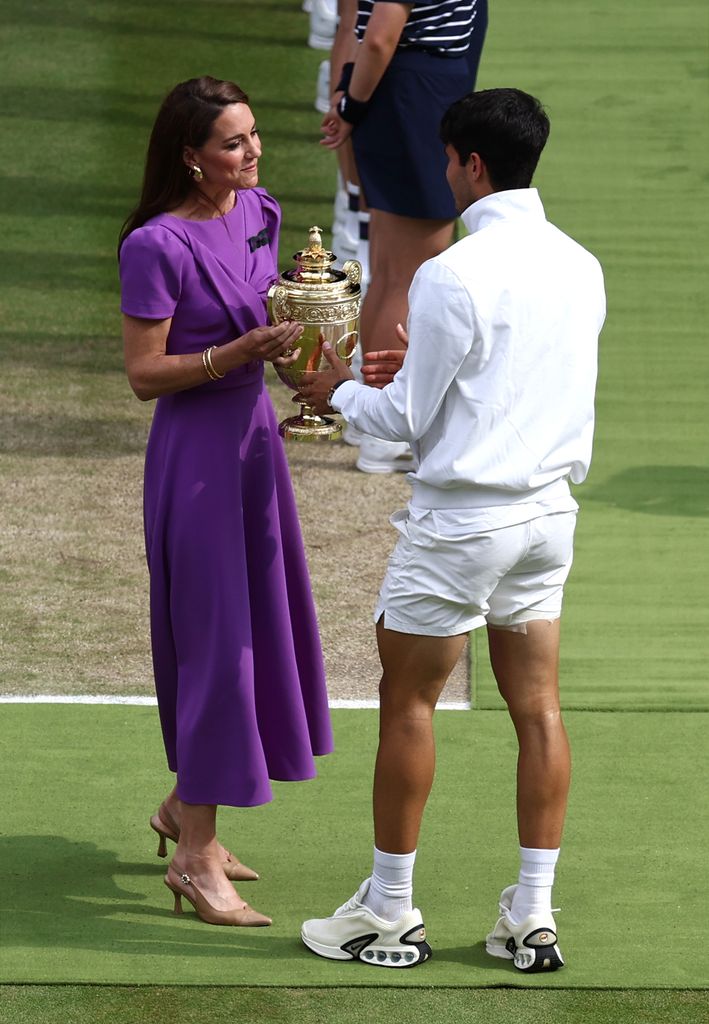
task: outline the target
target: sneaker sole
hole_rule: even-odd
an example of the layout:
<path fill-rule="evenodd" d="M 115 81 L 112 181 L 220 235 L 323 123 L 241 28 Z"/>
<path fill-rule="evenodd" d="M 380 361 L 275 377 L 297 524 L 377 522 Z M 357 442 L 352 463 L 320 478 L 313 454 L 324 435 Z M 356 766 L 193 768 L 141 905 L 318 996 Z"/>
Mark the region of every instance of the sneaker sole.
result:
<path fill-rule="evenodd" d="M 515 968 L 526 973 L 538 973 L 548 971 L 554 971 L 566 966 L 556 941 L 556 934 L 549 932 L 549 938 L 553 939 L 552 943 L 543 944 L 539 943 L 538 933 L 533 933 L 525 937 L 523 945 L 518 947 L 513 937 L 509 938 L 506 944 L 506 948 L 513 958 Z"/>
<path fill-rule="evenodd" d="M 341 947 L 326 946 L 314 941 L 301 930 L 301 938 L 306 947 L 319 956 L 339 961 L 350 960 L 358 960 L 362 963 L 372 966 L 394 968 L 408 968 L 417 966 L 432 957 L 431 946 L 426 941 L 408 942 L 408 936 L 421 931 L 421 926 L 416 926 L 400 937 L 401 945 L 385 945 L 377 943 L 378 933 L 370 933 L 354 937 Z"/>
<path fill-rule="evenodd" d="M 356 463 L 357 469 L 365 473 L 380 474 L 389 474 L 399 472 L 410 472 L 414 470 L 413 460 L 409 460 L 405 463 L 398 464 L 370 462 L 360 457 Z"/>

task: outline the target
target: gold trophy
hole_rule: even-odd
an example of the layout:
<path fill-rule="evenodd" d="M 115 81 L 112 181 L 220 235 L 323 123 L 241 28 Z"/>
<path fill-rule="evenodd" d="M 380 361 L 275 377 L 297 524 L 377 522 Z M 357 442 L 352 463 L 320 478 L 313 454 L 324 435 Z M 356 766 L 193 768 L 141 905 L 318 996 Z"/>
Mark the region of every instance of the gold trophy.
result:
<path fill-rule="evenodd" d="M 357 343 L 361 297 L 361 264 L 355 260 L 345 262 L 341 271 L 331 268 L 337 257 L 322 247 L 321 228 L 311 227 L 308 247 L 294 255 L 296 268 L 285 272 L 273 283 L 268 292 L 268 315 L 273 326 L 287 319 L 300 323 L 304 330 L 297 344 L 301 350 L 296 362 L 287 367 L 275 366 L 279 377 L 288 387 L 297 392 L 303 373 L 328 368 L 322 354 L 323 341 L 329 342 L 339 357 L 349 365 Z M 342 434 L 341 424 L 329 417 L 319 417 L 300 394 L 296 394 L 292 400 L 300 406 L 300 414 L 283 420 L 279 425 L 279 433 L 285 440 L 337 440 Z"/>

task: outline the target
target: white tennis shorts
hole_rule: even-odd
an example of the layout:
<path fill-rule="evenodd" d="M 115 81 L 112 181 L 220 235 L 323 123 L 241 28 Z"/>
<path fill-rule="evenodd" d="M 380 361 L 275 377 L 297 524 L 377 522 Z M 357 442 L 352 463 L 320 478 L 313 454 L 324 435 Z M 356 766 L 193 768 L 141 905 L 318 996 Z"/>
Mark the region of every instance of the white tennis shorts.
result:
<path fill-rule="evenodd" d="M 462 510 L 421 510 L 410 507 L 394 514 L 390 521 L 401 533 L 390 558 L 374 616 L 375 623 L 384 615 L 384 626 L 390 630 L 419 635 L 454 636 L 486 624 L 503 628 L 522 627 L 524 623 L 540 619 L 555 619 L 560 617 L 564 586 L 572 564 L 576 511 L 552 513 L 516 525 L 471 532 L 471 517 Z"/>

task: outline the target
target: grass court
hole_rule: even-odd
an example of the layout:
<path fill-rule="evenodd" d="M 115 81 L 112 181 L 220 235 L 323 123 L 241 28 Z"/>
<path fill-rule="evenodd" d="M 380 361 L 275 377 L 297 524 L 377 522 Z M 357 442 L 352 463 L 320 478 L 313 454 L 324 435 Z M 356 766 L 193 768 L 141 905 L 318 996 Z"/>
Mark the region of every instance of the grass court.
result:
<path fill-rule="evenodd" d="M 152 1021 L 344 1024 L 369 1018 L 409 1024 L 560 1022 L 690 1024 L 707 1020 L 704 851 L 707 840 L 707 605 L 709 485 L 707 454 L 708 9 L 701 1 L 632 3 L 493 0 L 478 86 L 517 86 L 540 96 L 550 113 L 552 134 L 536 178 L 549 218 L 599 256 L 607 278 L 608 318 L 602 337 L 595 458 L 588 481 L 577 491 L 582 510 L 564 620 L 562 688 L 576 764 L 556 893 L 567 969 L 528 979 L 481 950 L 499 889 L 514 878 L 513 734 L 494 689 L 481 636 L 470 643 L 471 711 L 438 713 L 439 771 L 427 815 L 415 883 L 435 958 L 412 972 L 322 962 L 300 946 L 301 919 L 330 911 L 352 893 L 370 857 L 369 786 L 376 736 L 375 711 L 334 711 L 337 749 L 313 784 L 278 788 L 274 804 L 247 812 L 227 808 L 220 820 L 242 858 L 263 873 L 252 902 L 275 916 L 269 930 L 208 928 L 189 913 L 175 919 L 146 821 L 167 782 L 154 707 L 4 704 L 0 718 L 3 752 L 1 1024 L 148 1024 Z M 146 583 L 140 528 L 141 463 L 151 410 L 132 399 L 122 369 L 115 246 L 118 229 L 137 197 L 147 135 L 161 98 L 177 81 L 203 73 L 234 79 L 248 91 L 263 134 L 262 181 L 283 204 L 282 265 L 302 244 L 310 224 L 331 225 L 334 159 L 317 145 L 319 116 L 312 107 L 320 52 L 307 48 L 308 21 L 297 0 L 171 1 L 0 0 L 3 161 L 0 170 L 0 354 L 0 691 L 5 694 L 151 694 Z M 352 452 L 334 444 L 331 452 L 289 451 L 323 629 L 332 695 L 344 697 L 377 688 L 369 618 L 390 538 L 385 517 L 407 498 L 404 480 L 365 480 L 352 470 Z M 351 559 L 338 523 L 323 523 L 323 508 L 353 519 Z M 360 648 L 340 626 L 353 607 L 367 645 Z M 372 506 L 384 539 L 375 558 L 367 547 Z M 276 404 L 289 402 L 274 383 Z"/>

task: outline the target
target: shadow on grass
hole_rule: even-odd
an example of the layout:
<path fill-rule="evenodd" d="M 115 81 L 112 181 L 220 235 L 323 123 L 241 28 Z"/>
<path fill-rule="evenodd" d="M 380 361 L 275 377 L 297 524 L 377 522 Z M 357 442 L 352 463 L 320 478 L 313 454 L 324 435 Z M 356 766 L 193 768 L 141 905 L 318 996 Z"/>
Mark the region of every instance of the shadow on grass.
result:
<path fill-rule="evenodd" d="M 104 127 L 109 126 L 143 127 L 148 130 L 163 95 L 156 93 L 132 93 L 103 88 L 82 89 L 62 86 L 55 83 L 50 90 L 41 85 L 3 86 L 3 117 L 34 121 L 38 120 L 66 122 L 72 124 L 93 122 Z"/>
<path fill-rule="evenodd" d="M 116 295 L 118 291 L 118 275 L 116 258 L 111 255 L 45 252 L 40 250 L 33 252 L 14 252 L 6 250 L 3 254 L 3 281 L 6 286 L 37 289 L 44 296 L 49 292 L 61 292 L 63 298 L 67 292 L 76 291 Z"/>
<path fill-rule="evenodd" d="M 699 466 L 664 466 L 646 465 L 631 467 L 614 475 L 600 485 L 590 484 L 584 487 L 583 498 L 585 502 L 597 502 L 623 509 L 652 515 L 702 517 L 709 517 L 709 469 Z"/>
<path fill-rule="evenodd" d="M 61 836 L 24 835 L 0 839 L 0 859 L 3 865 L 3 945 L 5 950 L 65 950 L 70 956 L 73 950 L 158 956 L 238 957 L 291 957 L 302 950 L 296 936 L 278 937 L 262 929 L 210 928 L 198 919 L 186 902 L 183 916 L 172 913 L 172 896 L 162 882 L 162 870 L 142 863 L 121 863 L 115 853 L 88 842 L 73 842 Z M 57 969 L 56 960 L 47 974 L 82 975 L 81 966 Z M 125 889 L 119 881 L 128 877 L 135 883 L 133 890 Z"/>
<path fill-rule="evenodd" d="M 501 973 L 500 984 L 508 980 L 513 983 L 521 976 L 515 970 L 511 961 L 490 956 L 486 951 L 484 942 L 480 941 L 470 946 L 454 947 L 446 948 L 437 946 L 434 950 L 434 956 L 437 961 L 461 964 L 465 967 L 470 967 L 472 971 L 476 969 L 483 969 L 487 972 L 492 971 Z M 471 974 L 471 984 L 474 984 L 474 975 Z"/>
<path fill-rule="evenodd" d="M 17 414 L 8 416 L 0 414 L 0 453 L 39 457 L 49 456 L 105 458 L 144 453 L 147 437 L 147 423 L 126 418 L 91 418 L 49 413 L 35 415 Z"/>
<path fill-rule="evenodd" d="M 111 245 L 116 244 L 120 225 L 137 201 L 136 191 L 123 190 L 104 184 L 70 181 L 52 180 L 35 176 L 0 176 L 0 215 L 27 217 L 27 210 L 31 209 L 34 216 L 55 216 L 107 217 L 116 218 L 115 236 L 111 238 Z M 4 260 L 3 275 L 7 272 L 8 266 Z M 32 258 L 41 256 L 41 252 L 32 254 Z M 117 258 L 112 260 L 117 267 Z"/>
<path fill-rule="evenodd" d="M 198 5 L 180 5 L 179 18 L 174 9 L 164 4 L 115 6 L 107 4 L 42 6 L 40 16 L 33 4 L 15 5 L 11 14 L 3 19 L 6 30 L 25 26 L 36 27 L 39 16 L 44 29 L 79 31 L 83 34 L 97 33 L 106 38 L 134 37 L 147 41 L 152 38 L 162 46 L 173 45 L 179 50 L 188 38 L 191 44 L 208 43 L 219 45 L 230 43 L 243 48 L 306 47 L 309 22 L 298 6 L 279 0 L 240 0 L 238 14 L 233 3 L 210 3 L 208 19 Z M 289 16 L 295 16 L 302 25 L 302 33 L 293 34 L 290 26 L 281 24 L 281 30 L 269 31 L 268 21 L 277 16 L 280 21 Z"/>
<path fill-rule="evenodd" d="M 46 371 L 48 367 L 77 371 L 84 371 L 90 374 L 124 372 L 122 341 L 118 332 L 112 337 L 101 337 L 94 334 L 81 334 L 74 332 L 64 332 L 51 336 L 38 336 L 36 332 L 28 331 L 4 330 L 0 327 L 0 357 L 14 362 L 15 366 L 24 366 Z"/>

